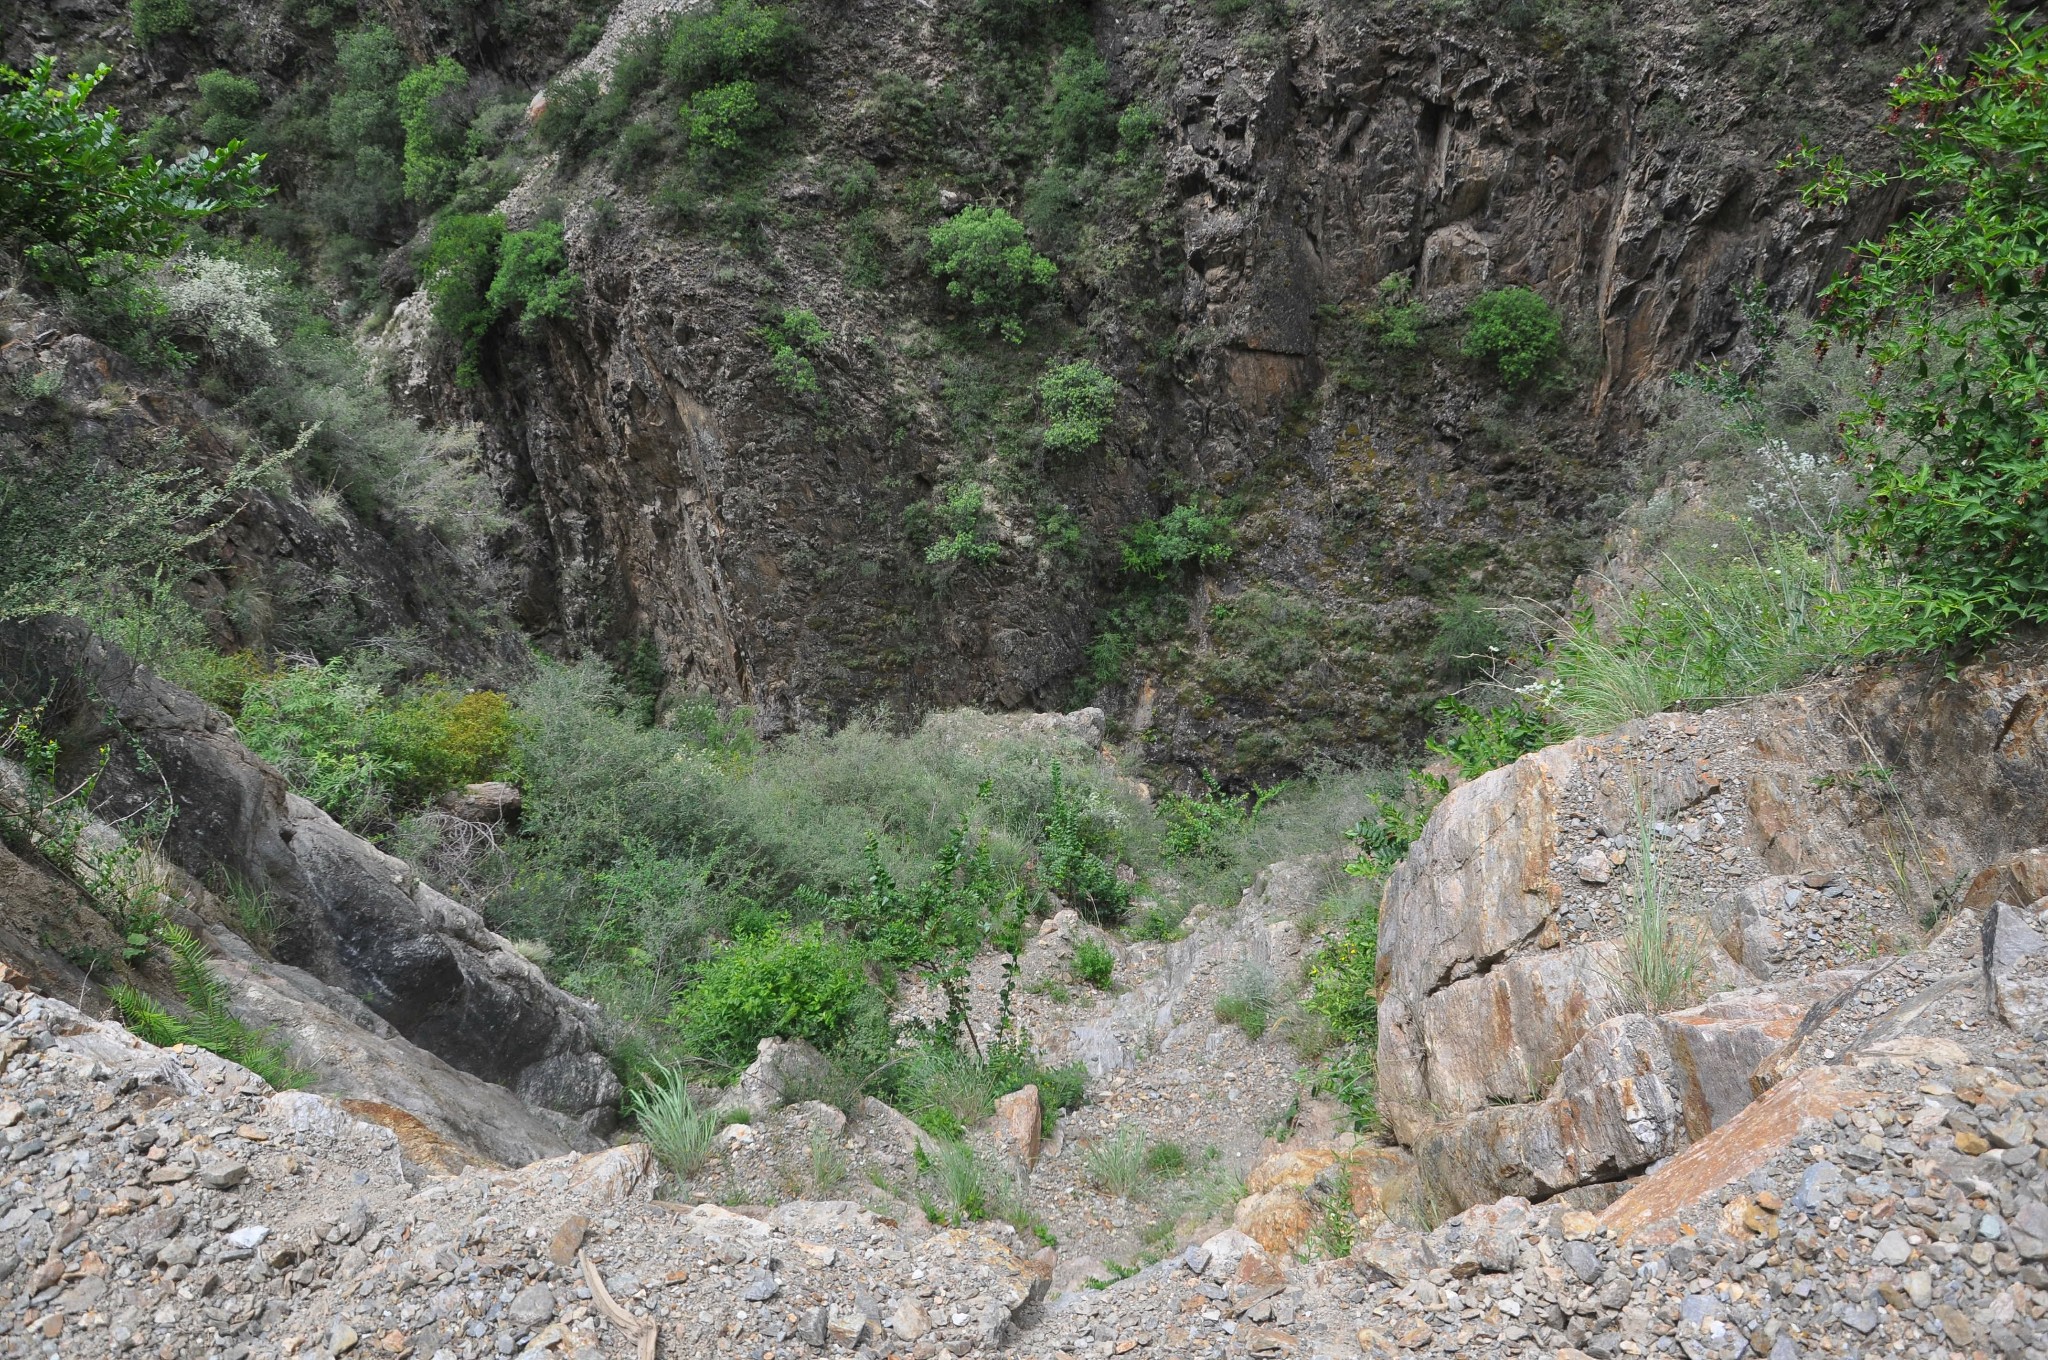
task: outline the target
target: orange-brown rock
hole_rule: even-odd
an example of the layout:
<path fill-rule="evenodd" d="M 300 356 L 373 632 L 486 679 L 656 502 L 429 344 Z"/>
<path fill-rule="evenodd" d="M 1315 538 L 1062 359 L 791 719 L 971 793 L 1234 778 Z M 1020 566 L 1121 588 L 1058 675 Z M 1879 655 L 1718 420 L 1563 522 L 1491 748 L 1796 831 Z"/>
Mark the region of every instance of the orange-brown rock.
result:
<path fill-rule="evenodd" d="M 1028 1085 L 1001 1097 L 995 1103 L 993 1127 L 1000 1146 L 1027 1168 L 1034 1167 L 1039 1156 L 1042 1136 L 1042 1106 L 1037 1085 Z"/>
<path fill-rule="evenodd" d="M 1307 1238 L 1316 1216 L 1307 1197 L 1298 1190 L 1282 1188 L 1249 1195 L 1239 1202 L 1233 1217 L 1234 1227 L 1253 1239 L 1267 1252 L 1282 1254 L 1290 1252 Z"/>

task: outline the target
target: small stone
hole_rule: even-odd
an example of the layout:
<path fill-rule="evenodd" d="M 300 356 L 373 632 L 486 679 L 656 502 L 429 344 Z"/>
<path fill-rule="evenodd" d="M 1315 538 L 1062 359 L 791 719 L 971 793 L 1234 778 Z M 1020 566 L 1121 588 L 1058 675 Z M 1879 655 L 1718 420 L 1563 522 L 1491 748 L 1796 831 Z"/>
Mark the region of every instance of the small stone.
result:
<path fill-rule="evenodd" d="M 566 1271 L 572 1266 L 586 1234 L 591 1225 L 591 1220 L 583 1214 L 575 1214 L 568 1217 L 556 1230 L 551 1238 L 548 1249 L 549 1260 L 557 1267 Z"/>
<path fill-rule="evenodd" d="M 1879 1322 L 1879 1317 L 1875 1310 L 1866 1305 L 1859 1304 L 1843 1309 L 1841 1319 L 1845 1325 L 1866 1336 L 1875 1330 Z"/>
<path fill-rule="evenodd" d="M 236 1135 L 246 1141 L 262 1143 L 269 1141 L 271 1136 L 269 1132 L 257 1126 L 245 1124 L 236 1129 Z"/>
<path fill-rule="evenodd" d="M 1932 1289 L 1931 1270 L 1923 1268 L 1906 1273 L 1902 1278 L 1903 1288 L 1913 1307 L 1920 1309 L 1926 1309 L 1931 1301 Z"/>
<path fill-rule="evenodd" d="M 1566 1243 L 1564 1253 L 1566 1263 L 1581 1282 L 1590 1285 L 1600 1277 L 1603 1268 L 1595 1251 L 1585 1241 L 1571 1241 Z"/>
<path fill-rule="evenodd" d="M 914 1343 L 931 1330 L 932 1322 L 928 1311 L 916 1299 L 904 1298 L 899 1303 L 889 1319 L 891 1328 L 898 1339 Z"/>
<path fill-rule="evenodd" d="M 2023 1119 L 2016 1116 L 2008 1121 L 1988 1126 L 1983 1132 L 1992 1147 L 2000 1150 L 2020 1148 L 2032 1144 L 2034 1129 Z"/>
<path fill-rule="evenodd" d="M 1984 1241 L 1996 1242 L 2004 1238 L 2006 1225 L 2002 1217 L 1994 1212 L 1987 1212 L 1980 1217 L 1977 1229 L 1978 1235 Z"/>
<path fill-rule="evenodd" d="M 1769 1360 L 1799 1360 L 1800 1354 L 1798 1347 L 1790 1336 L 1781 1333 L 1772 1344 L 1769 1353 Z"/>
<path fill-rule="evenodd" d="M 1604 885 L 1612 879 L 1613 866 L 1607 855 L 1596 848 L 1587 852 L 1574 862 L 1573 869 L 1580 881 L 1592 885 Z"/>
<path fill-rule="evenodd" d="M 552 1292 L 546 1284 L 535 1282 L 518 1293 L 507 1307 L 507 1316 L 522 1327 L 535 1327 L 549 1320 L 554 1315 L 556 1304 Z"/>
<path fill-rule="evenodd" d="M 1933 1315 L 1951 1345 L 1962 1348 L 1970 1347 L 1976 1340 L 1976 1328 L 1970 1317 L 1953 1305 L 1943 1304 L 1933 1309 Z"/>
<path fill-rule="evenodd" d="M 159 1185 L 178 1184 L 190 1179 L 194 1173 L 190 1167 L 177 1164 L 160 1167 L 150 1172 L 147 1178 L 149 1183 Z"/>
<path fill-rule="evenodd" d="M 742 1291 L 742 1297 L 745 1301 L 754 1303 L 765 1302 L 773 1298 L 780 1291 L 780 1284 L 771 1272 L 764 1270 L 757 1270 Z"/>
<path fill-rule="evenodd" d="M 1211 1259 L 1211 1253 L 1207 1248 L 1199 1244 L 1190 1244 L 1182 1254 L 1182 1263 L 1189 1272 L 1198 1276 L 1205 1272 Z"/>
<path fill-rule="evenodd" d="M 353 1328 L 342 1322 L 337 1322 L 328 1337 L 327 1348 L 334 1355 L 344 1354 L 354 1349 L 360 1343 L 360 1336 Z"/>
<path fill-rule="evenodd" d="M 1873 1258 L 1886 1265 L 1897 1266 L 1905 1264 L 1912 1254 L 1912 1249 L 1902 1232 L 1892 1228 L 1884 1234 L 1873 1250 Z"/>
<path fill-rule="evenodd" d="M 249 1169 L 244 1163 L 228 1162 L 203 1167 L 198 1174 L 201 1183 L 212 1189 L 222 1191 L 233 1190 L 248 1181 Z"/>
<path fill-rule="evenodd" d="M 20 1122 L 24 1115 L 24 1107 L 12 1100 L 0 1101 L 0 1128 L 11 1128 Z"/>
<path fill-rule="evenodd" d="M 1953 1141 L 1956 1151 L 1967 1157 L 1977 1157 L 1990 1150 L 1990 1142 L 1981 1134 L 1970 1128 L 1956 1131 Z"/>

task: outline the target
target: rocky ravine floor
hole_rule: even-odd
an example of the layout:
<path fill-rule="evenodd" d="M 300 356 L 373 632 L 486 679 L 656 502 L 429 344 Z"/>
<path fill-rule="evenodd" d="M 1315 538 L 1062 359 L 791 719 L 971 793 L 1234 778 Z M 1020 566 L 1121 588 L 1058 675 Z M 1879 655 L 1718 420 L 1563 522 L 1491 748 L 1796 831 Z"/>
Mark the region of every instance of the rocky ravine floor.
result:
<path fill-rule="evenodd" d="M 255 1076 L 202 1052 L 157 1050 L 56 1000 L 0 987 L 0 1355 L 163 1357 L 645 1355 L 651 1321 L 661 1356 L 909 1356 L 1303 1356 L 1489 1351 L 1530 1355 L 1839 1356 L 2018 1357 L 2048 1354 L 2048 1078 L 2037 1030 L 2047 948 L 2039 915 L 2002 908 L 1987 972 L 1978 920 L 1968 913 L 1923 951 L 1893 961 L 1807 1035 L 1774 1088 L 1739 1117 L 1657 1168 L 1598 1216 L 1560 1203 L 1479 1206 L 1427 1234 L 1385 1222 L 1346 1259 L 1273 1255 L 1218 1219 L 1175 1254 L 1101 1290 L 1077 1282 L 1076 1263 L 1119 1259 L 1157 1205 L 1118 1207 L 1082 1186 L 1080 1148 L 1126 1121 L 1252 1162 L 1253 1187 L 1315 1175 L 1349 1151 L 1300 1133 L 1283 1147 L 1259 1134 L 1288 1062 L 1270 1038 L 1238 1052 L 1199 1015 L 1252 937 L 1276 934 L 1258 910 L 1127 962 L 1130 990 L 1069 1014 L 1063 1043 L 1087 1047 L 1091 1026 L 1127 1024 L 1140 1003 L 1173 1041 L 1142 1050 L 1041 1153 L 1033 1198 L 1062 1240 L 1055 1253 L 999 1224 L 932 1228 L 906 1193 L 911 1132 L 882 1108 L 844 1125 L 813 1104 L 771 1114 L 716 1172 L 743 1189 L 779 1141 L 826 1149 L 850 1166 L 835 1195 L 777 1193 L 774 1208 L 657 1198 L 654 1170 L 640 1147 L 437 1177 L 431 1138 L 363 1122 L 319 1095 L 269 1092 Z"/>

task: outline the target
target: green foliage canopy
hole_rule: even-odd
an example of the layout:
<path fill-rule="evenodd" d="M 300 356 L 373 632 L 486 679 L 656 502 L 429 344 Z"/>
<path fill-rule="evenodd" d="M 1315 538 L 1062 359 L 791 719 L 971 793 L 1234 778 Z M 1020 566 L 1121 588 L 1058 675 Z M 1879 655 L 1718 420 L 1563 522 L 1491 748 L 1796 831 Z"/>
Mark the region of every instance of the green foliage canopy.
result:
<path fill-rule="evenodd" d="M 222 211 L 254 204 L 266 191 L 255 182 L 262 156 L 242 155 L 239 141 L 217 149 L 200 149 L 170 163 L 141 152 L 121 127 L 118 110 L 92 111 L 86 106 L 111 69 L 103 64 L 89 74 L 56 79 L 52 59 L 44 57 L 25 73 L 0 65 L 0 244 L 21 253 L 38 277 L 73 286 L 83 285 L 94 267 L 121 255 L 163 256 L 184 243 L 188 227 Z"/>
<path fill-rule="evenodd" d="M 1493 363 L 1502 381 L 1515 387 L 1532 379 L 1556 353 L 1562 335 L 1559 320 L 1547 301 L 1529 288 L 1514 286 L 1486 292 L 1473 301 L 1468 310 L 1469 325 L 1461 350 L 1467 357 Z"/>
<path fill-rule="evenodd" d="M 1871 359 L 1874 381 L 1865 406 L 1844 432 L 1863 461 L 1868 502 L 1848 517 L 1866 552 L 1901 573 L 1904 583 L 1885 600 L 1904 646 L 1983 645 L 2014 624 L 2048 619 L 2048 285 L 2048 28 L 1992 4 L 1990 44 L 1954 68 L 1934 51 L 1893 81 L 1887 129 L 1899 140 L 1897 168 L 1860 174 L 1808 147 L 1788 163 L 1820 171 L 1806 195 L 1814 205 L 1839 206 L 1855 191 L 1905 191 L 1918 207 L 1883 236 L 1857 246 L 1851 268 L 1821 293 L 1821 325 Z"/>
<path fill-rule="evenodd" d="M 1085 452 L 1100 445 L 1109 425 L 1118 392 L 1116 381 L 1094 364 L 1084 360 L 1054 367 L 1041 378 L 1038 390 L 1048 421 L 1043 440 L 1046 450 L 1063 456 Z"/>
<path fill-rule="evenodd" d="M 1032 250 L 1021 223 L 1004 209 L 974 205 L 929 229 L 930 271 L 946 281 L 949 295 L 968 304 L 980 319 L 983 329 L 1018 344 L 1025 338 L 1021 314 L 1051 285 L 1058 272 L 1056 264 Z"/>

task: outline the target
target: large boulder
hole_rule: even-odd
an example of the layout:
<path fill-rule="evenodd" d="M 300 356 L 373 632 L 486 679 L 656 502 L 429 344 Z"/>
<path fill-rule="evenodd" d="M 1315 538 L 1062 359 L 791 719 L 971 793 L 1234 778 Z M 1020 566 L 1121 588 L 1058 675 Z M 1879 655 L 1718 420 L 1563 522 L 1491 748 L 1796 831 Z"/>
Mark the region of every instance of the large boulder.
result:
<path fill-rule="evenodd" d="M 162 846 L 173 863 L 203 882 L 229 874 L 269 897 L 280 914 L 274 952 L 278 959 L 363 1002 L 399 1034 L 459 1070 L 512 1089 L 528 1103 L 566 1115 L 586 1141 L 610 1131 L 620 1085 L 595 1043 L 596 1010 L 555 987 L 468 908 L 421 881 L 405 862 L 385 854 L 288 789 L 280 774 L 245 748 L 228 717 L 154 674 L 73 620 L 39 619 L 0 626 L 0 695 L 16 706 L 44 705 L 44 731 L 59 741 L 73 783 L 108 753 L 91 805 L 110 822 L 141 814 L 169 797 L 175 812 Z"/>

